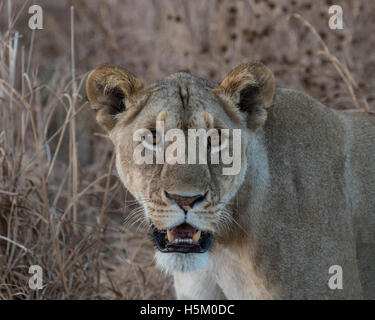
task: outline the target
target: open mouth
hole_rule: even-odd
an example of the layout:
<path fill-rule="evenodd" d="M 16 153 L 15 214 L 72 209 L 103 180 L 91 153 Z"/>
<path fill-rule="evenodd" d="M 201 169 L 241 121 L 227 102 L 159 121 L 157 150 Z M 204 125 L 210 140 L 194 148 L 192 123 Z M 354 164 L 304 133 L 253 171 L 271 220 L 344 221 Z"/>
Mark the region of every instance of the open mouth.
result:
<path fill-rule="evenodd" d="M 152 226 L 154 240 L 157 247 L 161 252 L 198 253 L 203 253 L 207 251 L 210 245 L 212 236 L 209 232 L 205 232 L 197 229 L 186 223 L 180 225 L 171 229 L 165 230 L 160 230 Z"/>

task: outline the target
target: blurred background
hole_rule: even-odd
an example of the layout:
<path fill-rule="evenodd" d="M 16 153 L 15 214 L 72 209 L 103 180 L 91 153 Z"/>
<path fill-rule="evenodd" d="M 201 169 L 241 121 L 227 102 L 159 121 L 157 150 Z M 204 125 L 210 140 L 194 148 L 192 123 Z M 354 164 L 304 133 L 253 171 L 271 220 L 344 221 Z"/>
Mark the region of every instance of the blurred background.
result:
<path fill-rule="evenodd" d="M 95 122 L 93 113 L 88 105 L 84 87 L 85 77 L 90 70 L 105 63 L 122 65 L 145 83 L 149 83 L 181 70 L 219 82 L 238 64 L 259 59 L 274 72 L 278 86 L 302 90 L 330 107 L 340 109 L 358 108 L 375 111 L 375 36 L 375 2 L 366 0 L 277 0 L 188 0 L 89 0 L 28 0 L 0 0 L 0 299 L 174 299 L 171 278 L 154 267 L 153 248 L 146 228 L 140 226 L 142 210 L 120 183 L 113 165 L 114 159 L 111 142 Z M 334 4 L 342 5 L 344 26 L 342 30 L 331 30 L 328 25 L 329 17 L 328 8 Z M 33 264 L 43 268 L 43 287 L 39 290 L 30 290 L 28 269 Z M 29 29 L 30 8 L 35 3 L 43 8 L 43 30 Z"/>

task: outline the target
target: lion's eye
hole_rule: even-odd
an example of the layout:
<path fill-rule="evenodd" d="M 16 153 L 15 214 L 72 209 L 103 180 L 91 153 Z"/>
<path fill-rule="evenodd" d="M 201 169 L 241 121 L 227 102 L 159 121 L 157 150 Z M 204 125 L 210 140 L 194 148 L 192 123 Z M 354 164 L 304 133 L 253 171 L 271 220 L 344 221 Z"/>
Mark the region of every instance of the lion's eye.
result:
<path fill-rule="evenodd" d="M 221 130 L 217 130 L 217 132 L 213 134 L 210 134 L 209 138 L 208 136 L 208 147 L 213 148 L 211 149 L 216 150 L 218 151 L 223 148 L 224 148 L 227 142 L 227 137 Z"/>
<path fill-rule="evenodd" d="M 159 143 L 160 139 L 160 137 L 157 133 L 156 131 L 151 131 L 151 135 L 149 134 L 145 136 L 145 138 L 146 142 L 154 146 L 155 146 Z"/>
<path fill-rule="evenodd" d="M 212 135 L 208 137 L 208 144 L 212 147 L 217 147 L 221 145 L 221 135 L 219 134 L 215 135 Z"/>
<path fill-rule="evenodd" d="M 207 144 L 208 148 L 210 148 L 213 153 L 219 152 L 219 151 L 224 149 L 228 144 L 228 136 L 221 130 L 217 130 L 217 132 L 209 135 Z"/>

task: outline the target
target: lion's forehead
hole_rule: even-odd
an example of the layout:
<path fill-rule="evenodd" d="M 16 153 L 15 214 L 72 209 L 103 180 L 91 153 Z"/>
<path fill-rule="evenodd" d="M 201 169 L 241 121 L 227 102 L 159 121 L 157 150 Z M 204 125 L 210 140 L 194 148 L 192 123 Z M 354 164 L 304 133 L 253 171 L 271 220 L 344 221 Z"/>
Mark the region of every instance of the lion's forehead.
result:
<path fill-rule="evenodd" d="M 169 88 L 181 86 L 188 86 L 192 88 L 206 88 L 213 89 L 217 87 L 218 83 L 213 82 L 193 75 L 189 73 L 185 72 L 179 72 L 168 76 L 160 80 L 149 85 L 148 88 L 149 89 L 160 87 L 169 87 Z"/>
<path fill-rule="evenodd" d="M 166 86 L 162 85 L 155 87 L 148 91 L 149 97 L 147 105 L 151 105 L 160 104 L 164 108 L 168 108 L 176 110 L 181 111 L 181 110 L 194 111 L 194 109 L 207 108 L 211 104 L 218 104 L 218 101 L 210 88 L 202 87 L 198 87 L 194 85 L 189 85 L 181 83 L 173 83 Z"/>
<path fill-rule="evenodd" d="M 237 119 L 232 119 L 231 115 L 228 115 L 221 102 L 209 88 L 183 87 L 176 85 L 172 87 L 162 87 L 152 90 L 148 99 L 142 110 L 138 115 L 138 126 L 150 126 L 157 121 L 163 121 L 169 126 L 193 128 L 228 127 L 232 127 L 232 122 Z"/>

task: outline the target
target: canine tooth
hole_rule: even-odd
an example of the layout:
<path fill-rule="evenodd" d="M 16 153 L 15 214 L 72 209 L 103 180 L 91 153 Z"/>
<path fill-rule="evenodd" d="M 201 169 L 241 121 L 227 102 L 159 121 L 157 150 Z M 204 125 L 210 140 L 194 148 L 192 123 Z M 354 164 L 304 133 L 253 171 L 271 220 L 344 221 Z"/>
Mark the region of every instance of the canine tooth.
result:
<path fill-rule="evenodd" d="M 174 235 L 173 234 L 170 230 L 167 230 L 167 237 L 169 242 L 173 242 L 175 239 Z"/>
<path fill-rule="evenodd" d="M 200 230 L 198 231 L 194 234 L 192 238 L 194 242 L 198 242 L 201 236 L 201 232 Z"/>

